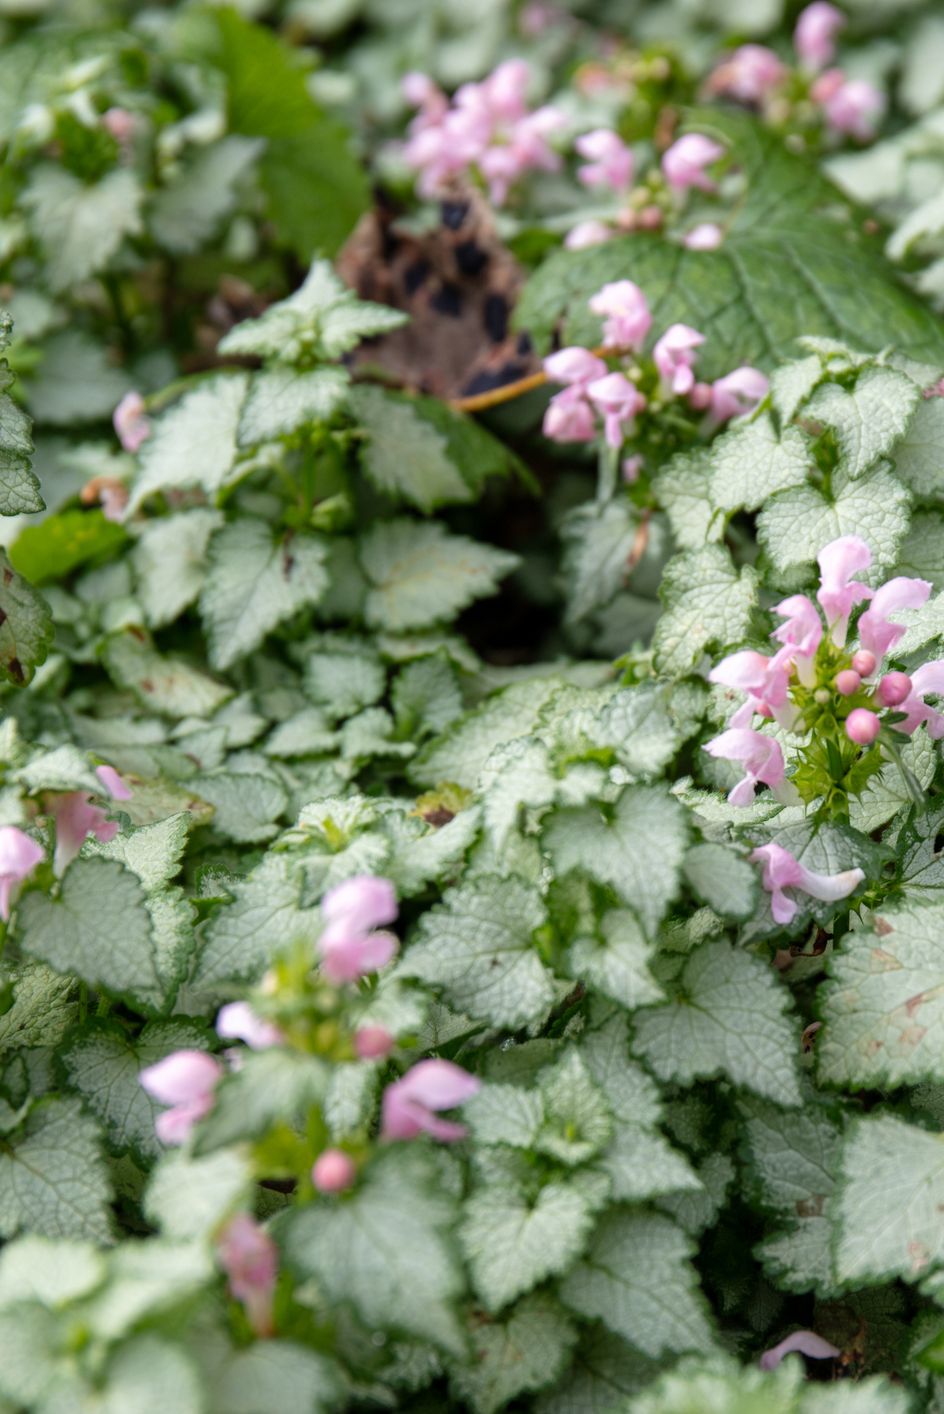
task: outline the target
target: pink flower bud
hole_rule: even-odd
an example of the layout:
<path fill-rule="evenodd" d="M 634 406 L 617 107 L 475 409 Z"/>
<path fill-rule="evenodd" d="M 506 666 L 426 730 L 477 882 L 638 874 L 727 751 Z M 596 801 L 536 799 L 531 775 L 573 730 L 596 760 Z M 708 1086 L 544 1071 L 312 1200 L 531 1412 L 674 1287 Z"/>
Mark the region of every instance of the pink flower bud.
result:
<path fill-rule="evenodd" d="M 717 248 L 723 243 L 724 233 L 720 225 L 712 222 L 704 222 L 698 224 L 686 233 L 683 239 L 683 245 L 688 249 L 702 251 L 712 250 Z"/>
<path fill-rule="evenodd" d="M 312 1184 L 321 1193 L 337 1193 L 349 1189 L 355 1181 L 357 1172 L 356 1165 L 349 1155 L 338 1149 L 331 1149 L 323 1152 L 316 1161 L 312 1169 Z"/>
<path fill-rule="evenodd" d="M 394 1044 L 394 1038 L 388 1030 L 381 1026 L 368 1026 L 360 1028 L 355 1034 L 354 1039 L 355 1050 L 359 1059 L 365 1060 L 372 1059 L 383 1059 L 389 1054 Z"/>
<path fill-rule="evenodd" d="M 605 243 L 614 237 L 615 231 L 603 221 L 595 219 L 588 219 L 577 224 L 568 233 L 564 241 L 564 248 L 572 250 L 578 250 Z"/>
<path fill-rule="evenodd" d="M 839 672 L 833 682 L 837 691 L 841 696 L 850 696 L 856 693 L 861 685 L 861 678 L 858 672 L 848 669 Z"/>
<path fill-rule="evenodd" d="M 912 682 L 910 677 L 902 672 L 891 672 L 883 677 L 878 686 L 877 695 L 885 707 L 895 707 L 904 702 L 910 694 L 912 689 Z"/>
<path fill-rule="evenodd" d="M 644 458 L 639 454 L 635 454 L 623 459 L 621 465 L 621 469 L 623 480 L 628 484 L 634 483 L 638 478 L 644 464 Z"/>
<path fill-rule="evenodd" d="M 114 428 L 124 450 L 132 454 L 137 453 L 144 442 L 150 435 L 152 429 L 150 421 L 145 414 L 144 400 L 138 392 L 130 391 L 121 400 L 114 410 L 113 417 Z"/>
<path fill-rule="evenodd" d="M 542 425 L 543 434 L 553 442 L 592 442 L 596 435 L 596 425 L 593 411 L 578 389 L 570 388 L 552 397 L 546 410 Z"/>
<path fill-rule="evenodd" d="M 670 186 L 680 191 L 695 187 L 707 192 L 715 191 L 716 185 L 706 174 L 706 169 L 724 155 L 725 149 L 721 144 L 703 134 L 691 133 L 682 136 L 665 151 L 661 162 L 662 170 Z"/>
<path fill-rule="evenodd" d="M 881 728 L 880 718 L 873 712 L 864 708 L 857 708 L 852 711 L 846 720 L 845 729 L 848 736 L 853 742 L 863 746 L 870 745 L 877 737 Z"/>
<path fill-rule="evenodd" d="M 588 302 L 591 312 L 603 318 L 603 344 L 609 348 L 625 348 L 636 351 L 640 350 L 652 324 L 652 317 L 645 295 L 633 281 L 621 280 L 604 285 Z"/>
<path fill-rule="evenodd" d="M 11 893 L 13 888 L 28 877 L 44 858 L 44 851 L 40 845 L 17 826 L 8 825 L 0 827 L 0 915 L 5 921 L 9 919 L 11 906 Z"/>
<path fill-rule="evenodd" d="M 697 356 L 696 351 L 706 337 L 692 327 L 682 324 L 672 324 L 654 345 L 653 356 L 660 376 L 663 392 L 678 395 L 688 394 L 694 388 L 695 380 L 692 368 Z"/>
<path fill-rule="evenodd" d="M 867 650 L 858 650 L 852 657 L 852 668 L 864 678 L 869 677 L 875 670 L 877 663 L 875 654 Z"/>
<path fill-rule="evenodd" d="M 608 129 L 598 129 L 576 138 L 575 147 L 580 156 L 588 159 L 588 163 L 578 168 L 577 174 L 580 181 L 586 186 L 605 186 L 615 191 L 625 190 L 631 184 L 634 166 L 633 154 L 616 133 Z"/>
<path fill-rule="evenodd" d="M 800 13 L 794 32 L 794 45 L 800 61 L 808 70 L 817 71 L 832 61 L 835 54 L 835 37 L 846 25 L 846 17 L 833 5 L 824 0 L 815 0 Z"/>

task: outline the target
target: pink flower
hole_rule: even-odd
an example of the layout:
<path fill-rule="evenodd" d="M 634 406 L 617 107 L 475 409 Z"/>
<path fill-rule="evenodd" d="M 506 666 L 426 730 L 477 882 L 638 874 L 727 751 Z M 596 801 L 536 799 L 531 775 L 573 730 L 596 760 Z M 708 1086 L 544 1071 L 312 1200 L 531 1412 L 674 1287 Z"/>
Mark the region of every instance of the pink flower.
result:
<path fill-rule="evenodd" d="M 394 1045 L 394 1038 L 388 1030 L 381 1026 L 366 1026 L 358 1029 L 354 1036 L 354 1045 L 357 1056 L 360 1060 L 382 1059 L 388 1056 Z"/>
<path fill-rule="evenodd" d="M 438 123 L 443 118 L 449 107 L 448 99 L 431 77 L 421 72 L 413 71 L 405 75 L 401 83 L 401 91 L 406 102 L 420 111 L 414 119 L 411 128 L 412 132 L 421 131 L 423 127 Z"/>
<path fill-rule="evenodd" d="M 875 713 L 865 708 L 857 708 L 850 712 L 845 724 L 846 733 L 850 740 L 859 745 L 866 746 L 872 744 L 879 734 L 881 727 L 880 719 Z"/>
<path fill-rule="evenodd" d="M 130 391 L 124 396 L 116 407 L 113 414 L 113 425 L 122 447 L 127 453 L 136 454 L 144 442 L 151 435 L 152 425 L 145 413 L 144 400 L 138 392 Z"/>
<path fill-rule="evenodd" d="M 603 345 L 608 348 L 620 348 L 639 352 L 651 326 L 652 318 L 644 293 L 636 284 L 628 280 L 621 280 L 604 285 L 588 302 L 591 312 L 603 318 Z"/>
<path fill-rule="evenodd" d="M 673 324 L 658 340 L 652 353 L 662 382 L 663 391 L 679 395 L 689 393 L 696 381 L 692 370 L 696 356 L 696 350 L 704 341 L 704 336 L 694 329 L 683 324 Z"/>
<path fill-rule="evenodd" d="M 873 653 L 879 661 L 900 641 L 906 631 L 906 626 L 889 621 L 886 615 L 895 610 L 921 607 L 927 600 L 932 587 L 930 583 L 921 579 L 898 576 L 883 585 L 873 594 L 868 610 L 861 615 L 857 627 L 858 634 L 862 648 Z"/>
<path fill-rule="evenodd" d="M 578 154 L 588 160 L 588 164 L 578 168 L 577 174 L 580 181 L 586 186 L 606 186 L 615 191 L 623 191 L 629 187 L 633 179 L 634 161 L 632 152 L 614 131 L 607 129 L 598 129 L 576 138 L 575 147 Z"/>
<path fill-rule="evenodd" d="M 44 858 L 44 851 L 40 845 L 16 826 L 7 825 L 0 827 L 0 916 L 5 921 L 9 920 L 11 908 L 11 893 L 14 887 L 26 879 Z"/>
<path fill-rule="evenodd" d="M 135 115 L 125 109 L 118 107 L 111 107 L 101 116 L 101 123 L 103 127 L 118 144 L 120 148 L 127 150 L 131 144 L 134 136 L 136 125 Z"/>
<path fill-rule="evenodd" d="M 644 459 L 642 455 L 635 454 L 629 457 L 624 458 L 621 464 L 621 469 L 623 480 L 628 484 L 632 484 L 637 480 L 644 465 Z"/>
<path fill-rule="evenodd" d="M 563 244 L 566 249 L 578 250 L 605 243 L 614 237 L 615 231 L 602 220 L 589 219 L 578 223 L 568 232 Z"/>
<path fill-rule="evenodd" d="M 634 417 L 646 404 L 646 400 L 632 382 L 624 374 L 613 372 L 591 383 L 587 388 L 587 396 L 604 417 L 605 440 L 610 447 L 619 448 L 632 428 Z"/>
<path fill-rule="evenodd" d="M 814 102 L 821 104 L 827 124 L 837 134 L 852 137 L 864 142 L 872 138 L 885 107 L 885 99 L 880 90 L 866 80 L 847 80 L 840 69 L 831 69 L 822 74 L 812 86 L 810 95 Z"/>
<path fill-rule="evenodd" d="M 434 1112 L 453 1108 L 462 1104 L 478 1092 L 481 1083 L 458 1066 L 446 1060 L 430 1059 L 419 1062 L 406 1075 L 386 1088 L 383 1096 L 381 1137 L 387 1139 L 410 1139 L 425 1131 L 437 1139 L 449 1142 L 463 1138 L 467 1132 L 465 1126 L 437 1118 Z"/>
<path fill-rule="evenodd" d="M 794 32 L 794 45 L 801 63 L 809 70 L 818 71 L 831 62 L 835 54 L 835 38 L 848 22 L 841 11 L 825 0 L 815 0 L 800 13 Z"/>
<path fill-rule="evenodd" d="M 841 1354 L 840 1350 L 821 1337 L 810 1331 L 800 1330 L 791 1334 L 775 1346 L 763 1352 L 759 1361 L 761 1368 L 768 1371 L 777 1368 L 785 1356 L 794 1353 L 799 1353 L 810 1358 L 819 1359 L 836 1358 Z"/>
<path fill-rule="evenodd" d="M 787 72 L 785 66 L 771 49 L 757 44 L 745 44 L 733 51 L 714 72 L 709 81 L 709 91 L 728 96 L 740 102 L 755 105 L 759 104 L 781 83 Z"/>
<path fill-rule="evenodd" d="M 725 147 L 702 133 L 687 133 L 671 145 L 662 156 L 661 165 L 664 176 L 673 189 L 683 191 L 693 187 L 708 192 L 716 190 L 716 183 L 707 176 L 705 169 L 724 156 Z"/>
<path fill-rule="evenodd" d="M 733 806 L 748 806 L 753 803 L 756 784 L 765 784 L 775 790 L 785 784 L 784 760 L 779 744 L 768 735 L 746 728 L 736 728 L 725 731 L 702 748 L 714 757 L 740 762 L 744 766 L 745 775 L 729 793 L 728 799 Z"/>
<path fill-rule="evenodd" d="M 356 1178 L 357 1171 L 355 1163 L 348 1154 L 338 1149 L 328 1149 L 320 1155 L 313 1166 L 311 1175 L 313 1186 L 321 1193 L 335 1193 L 345 1191 L 351 1187 Z"/>
<path fill-rule="evenodd" d="M 873 592 L 868 586 L 850 578 L 855 571 L 867 568 L 871 565 L 872 557 L 868 545 L 857 536 L 843 536 L 832 542 L 821 551 L 817 559 L 821 574 L 821 585 L 816 597 L 823 610 L 835 644 L 841 647 L 845 642 L 851 608 L 863 599 L 871 598 Z"/>
<path fill-rule="evenodd" d="M 272 1023 L 258 1016 L 245 1001 L 236 1001 L 223 1006 L 217 1016 L 215 1029 L 221 1038 L 242 1040 L 252 1049 L 261 1050 L 280 1044 L 284 1039 L 282 1032 Z"/>
<path fill-rule="evenodd" d="M 720 423 L 753 411 L 768 393 L 769 383 L 765 375 L 758 370 L 748 366 L 742 366 L 714 382 L 711 388 L 710 410 L 713 421 Z"/>
<path fill-rule="evenodd" d="M 897 730 L 912 734 L 921 723 L 926 723 L 929 736 L 936 741 L 944 737 L 944 714 L 925 703 L 924 698 L 929 694 L 939 696 L 944 695 L 944 660 L 934 660 L 922 665 L 911 674 L 912 691 L 899 708 L 905 715 L 905 720 L 895 724 Z"/>
<path fill-rule="evenodd" d="M 329 890 L 320 903 L 326 925 L 319 940 L 322 971 L 329 981 L 337 984 L 354 981 L 369 972 L 377 970 L 390 961 L 398 946 L 398 939 L 391 933 L 375 930 L 377 925 L 394 921 L 398 911 L 393 885 L 388 880 L 371 876 L 357 876 Z"/>
<path fill-rule="evenodd" d="M 718 224 L 711 222 L 704 222 L 697 225 L 687 232 L 683 240 L 683 245 L 688 249 L 704 251 L 715 249 L 722 244 L 724 237 L 724 232 Z"/>
<path fill-rule="evenodd" d="M 113 799 L 122 800 L 129 800 L 133 794 L 120 775 L 113 767 L 104 764 L 95 768 L 95 772 L 107 792 Z"/>
<path fill-rule="evenodd" d="M 789 645 L 770 658 L 753 650 L 741 650 L 722 659 L 709 673 L 709 681 L 747 693 L 747 702 L 731 717 L 731 727 L 749 726 L 755 712 L 767 717 L 775 717 L 783 725 L 789 727 L 793 721 L 794 711 L 788 700 L 792 645 Z"/>
<path fill-rule="evenodd" d="M 101 842 L 106 843 L 115 837 L 118 829 L 117 822 L 110 820 L 102 807 L 92 804 L 89 792 L 71 792 L 50 796 L 50 808 L 56 823 L 56 844 L 54 856 L 54 869 L 59 876 L 78 853 L 89 835 L 93 835 Z M 119 774 L 110 766 L 102 765 L 94 768 L 106 792 L 116 799 L 127 800 L 132 794 Z"/>
<path fill-rule="evenodd" d="M 144 1089 L 160 1103 L 171 1107 L 156 1117 L 155 1127 L 158 1138 L 166 1145 L 178 1145 L 186 1141 L 194 1125 L 212 1109 L 215 1087 L 222 1074 L 222 1066 L 218 1060 L 202 1051 L 186 1049 L 175 1052 L 140 1072 L 139 1080 Z"/>
<path fill-rule="evenodd" d="M 863 871 L 857 868 L 830 876 L 820 875 L 802 865 L 789 851 L 773 842 L 754 850 L 750 856 L 751 861 L 762 864 L 762 880 L 764 888 L 771 893 L 771 907 L 774 920 L 781 924 L 789 924 L 797 913 L 798 905 L 784 893 L 785 888 L 799 889 L 820 900 L 834 902 L 848 897 L 865 877 Z"/>
<path fill-rule="evenodd" d="M 584 392 L 589 383 L 606 375 L 608 371 L 606 363 L 586 349 L 578 346 L 572 346 L 563 349 L 545 358 L 543 362 L 543 368 L 546 375 L 551 381 L 572 386 L 577 386 Z"/>
<path fill-rule="evenodd" d="M 482 82 L 480 88 L 489 110 L 496 119 L 515 123 L 527 114 L 527 91 L 530 80 L 530 70 L 526 61 L 517 58 L 505 61 L 498 65 L 491 75 Z"/>
<path fill-rule="evenodd" d="M 596 423 L 592 409 L 580 392 L 575 389 L 568 389 L 551 398 L 543 419 L 542 432 L 551 440 L 561 442 L 590 442 L 596 438 Z"/>
<path fill-rule="evenodd" d="M 799 679 L 807 686 L 811 686 L 815 675 L 813 663 L 823 636 L 822 620 L 815 606 L 806 595 L 794 595 L 779 603 L 773 610 L 787 621 L 772 633 L 772 637 L 791 650 L 790 657 L 797 667 Z"/>
<path fill-rule="evenodd" d="M 251 1326 L 256 1335 L 264 1337 L 273 1334 L 273 1299 L 278 1267 L 278 1250 L 272 1238 L 248 1213 L 240 1213 L 230 1219 L 219 1238 L 217 1247 L 220 1263 L 227 1275 L 229 1290 L 233 1297 L 243 1304 Z"/>

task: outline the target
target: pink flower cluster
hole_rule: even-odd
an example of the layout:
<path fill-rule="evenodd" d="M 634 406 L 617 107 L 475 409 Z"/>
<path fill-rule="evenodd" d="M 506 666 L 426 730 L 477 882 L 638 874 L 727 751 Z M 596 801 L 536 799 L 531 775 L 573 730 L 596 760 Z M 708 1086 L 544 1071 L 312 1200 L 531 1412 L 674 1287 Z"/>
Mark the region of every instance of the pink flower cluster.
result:
<path fill-rule="evenodd" d="M 923 723 L 934 740 L 944 737 L 944 713 L 927 703 L 926 697 L 944 695 L 944 659 L 926 663 L 911 674 L 883 670 L 882 663 L 907 631 L 891 614 L 924 605 L 932 588 L 927 581 L 898 575 L 875 590 L 856 577 L 873 563 L 869 546 L 857 536 L 844 536 L 826 546 L 819 555 L 820 583 L 815 602 L 800 593 L 783 600 L 773 611 L 784 621 L 771 635 L 782 645 L 770 656 L 751 650 L 741 650 L 721 660 L 709 674 L 710 681 L 743 693 L 746 700 L 732 715 L 728 729 L 704 746 L 710 755 L 740 763 L 746 772 L 728 796 L 737 807 L 751 804 L 757 784 L 765 785 L 782 800 L 796 799 L 779 742 L 753 727 L 754 716 L 776 721 L 783 729 L 808 729 L 795 697 L 804 693 L 820 707 L 831 706 L 849 741 L 857 746 L 871 746 L 885 728 L 881 714 L 886 710 L 896 714 L 886 727 L 910 735 Z M 860 870 L 852 870 L 828 879 L 811 873 L 777 845 L 767 845 L 751 856 L 763 865 L 764 886 L 771 892 L 775 920 L 789 923 L 797 908 L 782 892 L 785 887 L 800 888 L 820 899 L 845 898 L 863 878 Z M 859 647 L 846 650 L 851 612 L 866 603 L 856 625 Z M 837 657 L 845 665 L 836 670 Z M 857 706 L 845 701 L 857 697 Z"/>
<path fill-rule="evenodd" d="M 417 72 L 407 75 L 402 88 L 407 101 L 418 110 L 402 153 L 408 165 L 419 173 L 419 190 L 426 198 L 442 194 L 454 179 L 476 169 L 486 181 L 492 203 L 503 205 L 513 184 L 530 170 L 556 171 L 561 160 L 548 141 L 564 126 L 565 119 L 558 110 L 548 105 L 530 112 L 526 97 L 531 72 L 524 60 L 514 59 L 501 63 L 485 81 L 461 85 L 450 102 L 430 77 Z"/>
<path fill-rule="evenodd" d="M 602 358 L 579 346 L 566 348 L 544 359 L 544 371 L 552 382 L 565 385 L 563 391 L 552 396 L 545 414 L 543 432 L 552 440 L 564 442 L 589 442 L 595 440 L 601 419 L 606 445 L 618 450 L 635 431 L 635 419 L 649 404 L 637 385 L 645 373 L 638 359 L 653 321 L 644 292 L 630 280 L 609 283 L 589 300 L 589 309 L 603 319 L 602 352 L 632 356 L 631 375 L 610 368 Z M 714 425 L 752 410 L 767 393 L 768 379 L 755 368 L 742 367 L 711 384 L 697 382 L 693 368 L 704 336 L 689 326 L 673 323 L 656 342 L 651 354 L 658 380 L 658 394 L 662 399 L 686 397 L 692 409 L 706 412 Z"/>
<path fill-rule="evenodd" d="M 809 97 L 822 111 L 827 127 L 836 134 L 866 141 L 872 138 L 885 106 L 884 95 L 867 80 L 848 78 L 840 68 L 827 68 L 835 57 L 837 36 L 845 26 L 846 18 L 840 10 L 826 0 L 814 0 L 799 16 L 794 32 L 794 46 L 800 66 L 809 75 L 816 75 L 809 89 Z M 781 89 L 790 72 L 775 52 L 763 45 L 745 44 L 731 52 L 715 70 L 708 82 L 708 91 L 754 107 L 765 105 Z"/>

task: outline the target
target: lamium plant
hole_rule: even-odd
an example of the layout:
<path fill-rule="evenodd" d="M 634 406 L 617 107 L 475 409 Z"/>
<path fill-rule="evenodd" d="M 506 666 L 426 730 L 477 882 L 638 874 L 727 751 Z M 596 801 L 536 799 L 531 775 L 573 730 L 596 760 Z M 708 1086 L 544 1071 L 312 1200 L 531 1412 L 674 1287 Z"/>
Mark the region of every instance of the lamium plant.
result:
<path fill-rule="evenodd" d="M 0 1414 L 690 1414 L 940 1414 L 944 1407 L 944 330 L 941 320 L 942 25 L 931 3 L 744 5 L 264 0 L 242 5 L 0 2 L 0 871 Z"/>

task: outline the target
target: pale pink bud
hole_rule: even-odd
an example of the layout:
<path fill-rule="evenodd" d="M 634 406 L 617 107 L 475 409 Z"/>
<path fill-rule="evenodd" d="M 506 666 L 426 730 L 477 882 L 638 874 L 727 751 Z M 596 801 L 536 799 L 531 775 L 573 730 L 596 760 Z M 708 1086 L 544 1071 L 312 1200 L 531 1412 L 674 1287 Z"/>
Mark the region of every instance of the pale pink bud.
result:
<path fill-rule="evenodd" d="M 765 375 L 758 370 L 749 366 L 743 366 L 715 381 L 711 388 L 711 414 L 714 421 L 720 423 L 736 416 L 742 416 L 754 410 L 767 395 L 769 383 Z"/>
<path fill-rule="evenodd" d="M 255 1335 L 266 1336 L 273 1334 L 272 1304 L 278 1266 L 278 1250 L 272 1238 L 249 1214 L 241 1213 L 233 1217 L 220 1235 L 217 1249 L 221 1265 L 226 1273 L 230 1292 L 244 1307 Z"/>
<path fill-rule="evenodd" d="M 944 660 L 933 660 L 922 665 L 912 673 L 912 692 L 901 705 L 901 709 L 906 715 L 906 719 L 896 725 L 896 729 L 911 734 L 922 723 L 926 723 L 929 736 L 936 741 L 944 737 L 944 714 L 924 702 L 925 695 L 944 696 Z"/>
<path fill-rule="evenodd" d="M 589 310 L 603 319 L 603 342 L 605 347 L 621 348 L 639 352 L 651 326 L 652 318 L 644 293 L 636 284 L 628 280 L 621 280 L 604 285 L 588 302 Z"/>
<path fill-rule="evenodd" d="M 870 745 L 877 737 L 881 728 L 881 721 L 875 713 L 865 708 L 856 708 L 851 712 L 846 720 L 845 727 L 846 733 L 850 740 L 860 745 Z"/>
<path fill-rule="evenodd" d="M 775 1346 L 763 1352 L 759 1360 L 760 1368 L 769 1371 L 775 1369 L 788 1354 L 797 1353 L 813 1359 L 837 1358 L 842 1352 L 823 1338 L 810 1331 L 800 1330 L 791 1334 Z"/>
<path fill-rule="evenodd" d="M 827 124 L 835 133 L 865 142 L 872 138 L 885 108 L 884 94 L 868 81 L 859 79 L 848 80 L 837 70 L 829 70 L 811 87 L 811 98 L 822 105 Z"/>
<path fill-rule="evenodd" d="M 596 425 L 592 409 L 581 394 L 575 389 L 569 389 L 551 399 L 545 413 L 542 425 L 543 434 L 551 440 L 559 442 L 590 442 L 596 438 Z"/>
<path fill-rule="evenodd" d="M 665 391 L 678 395 L 688 394 L 696 381 L 692 371 L 697 349 L 704 341 L 704 336 L 696 330 L 683 324 L 673 324 L 658 340 L 652 353 Z"/>
<path fill-rule="evenodd" d="M 26 879 L 44 858 L 44 851 L 38 843 L 16 826 L 7 825 L 0 827 L 0 916 L 5 921 L 9 919 L 11 908 L 11 894 L 14 887 Z"/>
<path fill-rule="evenodd" d="M 145 414 L 144 400 L 138 392 L 132 390 L 124 396 L 116 407 L 113 414 L 113 425 L 123 449 L 132 454 L 136 454 L 144 442 L 150 435 L 152 428 L 150 421 Z"/>
<path fill-rule="evenodd" d="M 577 174 L 582 183 L 589 186 L 606 186 L 615 191 L 625 190 L 632 182 L 634 163 L 632 152 L 614 131 L 607 129 L 598 129 L 576 138 L 575 147 L 580 156 L 588 159 L 588 164 L 579 167 Z"/>
<path fill-rule="evenodd" d="M 388 1086 L 383 1095 L 381 1137 L 387 1139 L 410 1139 L 425 1131 L 435 1138 L 448 1142 L 465 1138 L 466 1126 L 437 1118 L 435 1111 L 452 1109 L 462 1104 L 478 1092 L 481 1083 L 458 1066 L 446 1060 L 431 1059 L 421 1061 L 399 1080 Z"/>
<path fill-rule="evenodd" d="M 875 654 L 878 660 L 895 647 L 906 632 L 905 626 L 891 621 L 887 616 L 894 611 L 921 607 L 927 601 L 932 587 L 929 582 L 916 578 L 897 576 L 883 585 L 873 594 L 868 610 L 860 616 L 857 628 L 859 638 L 863 647 Z"/>
<path fill-rule="evenodd" d="M 354 1183 L 357 1173 L 356 1165 L 349 1155 L 338 1149 L 331 1149 L 323 1152 L 318 1158 L 313 1166 L 311 1176 L 314 1187 L 321 1193 L 337 1193 L 349 1189 Z"/>
<path fill-rule="evenodd" d="M 711 405 L 712 397 L 712 384 L 696 382 L 688 395 L 688 403 L 695 411 L 704 411 Z"/>
<path fill-rule="evenodd" d="M 740 102 L 753 105 L 760 104 L 782 81 L 786 75 L 787 70 L 777 55 L 767 47 L 755 44 L 745 44 L 734 50 L 712 74 L 709 85 L 711 91 L 729 96 Z"/>
<path fill-rule="evenodd" d="M 704 222 L 696 225 L 683 237 L 683 244 L 687 249 L 703 251 L 716 249 L 723 243 L 724 233 L 720 225 L 713 222 Z"/>
<path fill-rule="evenodd" d="M 552 382 L 585 388 L 588 383 L 604 376 L 608 371 L 606 363 L 583 347 L 572 346 L 560 350 L 544 359 L 543 368 L 546 375 Z"/>
<path fill-rule="evenodd" d="M 113 798 L 119 800 L 127 800 L 131 798 L 132 793 L 120 775 L 113 767 L 104 764 L 95 768 L 96 774 L 107 792 Z"/>
<path fill-rule="evenodd" d="M 873 591 L 866 585 L 852 579 L 853 572 L 871 566 L 872 556 L 868 545 L 857 536 L 843 536 L 825 546 L 817 558 L 821 574 L 821 585 L 816 597 L 824 612 L 836 646 L 842 646 L 845 641 L 851 609 L 857 603 L 872 596 Z"/>
<path fill-rule="evenodd" d="M 358 1029 L 354 1037 L 355 1052 L 360 1060 L 384 1059 L 390 1052 L 394 1044 L 394 1038 L 388 1030 L 381 1026 L 366 1026 Z"/>
<path fill-rule="evenodd" d="M 621 469 L 623 480 L 628 484 L 632 484 L 637 480 L 644 465 L 644 458 L 639 454 L 635 454 L 629 457 L 624 458 L 621 464 Z"/>
<path fill-rule="evenodd" d="M 221 1039 L 240 1039 L 252 1049 L 261 1050 L 280 1044 L 284 1039 L 282 1032 L 272 1023 L 258 1016 L 246 1001 L 236 1001 L 223 1006 L 217 1016 L 215 1028 Z"/>
<path fill-rule="evenodd" d="M 650 204 L 643 207 L 638 213 L 636 220 L 639 228 L 643 230 L 654 231 L 660 230 L 664 223 L 664 213 L 660 207 L 654 204 Z"/>
<path fill-rule="evenodd" d="M 799 889 L 822 901 L 835 902 L 849 896 L 865 877 L 863 871 L 857 868 L 830 876 L 820 875 L 802 865 L 789 851 L 774 843 L 753 850 L 750 860 L 762 865 L 762 882 L 765 889 L 771 893 L 771 909 L 774 920 L 780 924 L 790 924 L 799 906 L 783 892 L 786 888 Z"/>
<path fill-rule="evenodd" d="M 632 428 L 635 415 L 645 407 L 645 399 L 636 387 L 625 375 L 615 372 L 590 383 L 587 388 L 587 396 L 604 417 L 605 425 L 605 438 L 609 446 L 619 448 Z"/>
<path fill-rule="evenodd" d="M 912 690 L 912 680 L 906 673 L 896 671 L 885 675 L 878 685 L 877 694 L 883 705 L 890 708 L 897 706 L 904 702 Z"/>
<path fill-rule="evenodd" d="M 835 54 L 835 40 L 837 35 L 846 25 L 846 18 L 841 11 L 825 0 L 815 0 L 800 13 L 794 32 L 794 45 L 799 59 L 808 70 L 817 71 L 831 62 Z"/>
<path fill-rule="evenodd" d="M 157 1117 L 155 1127 L 159 1140 L 168 1145 L 181 1144 L 186 1140 L 195 1124 L 212 1109 L 215 1087 L 223 1072 L 219 1061 L 205 1052 L 194 1050 L 183 1050 L 175 1052 L 140 1072 L 139 1080 L 144 1089 L 158 1102 L 171 1107 Z"/>
<path fill-rule="evenodd" d="M 739 762 L 744 766 L 745 776 L 729 793 L 728 799 L 733 806 L 748 806 L 753 803 L 756 784 L 765 784 L 775 790 L 785 784 L 784 760 L 780 746 L 773 738 L 748 728 L 734 728 L 726 731 L 704 745 L 704 750 L 714 757 Z"/>
<path fill-rule="evenodd" d="M 568 233 L 563 244 L 566 249 L 575 250 L 583 249 L 608 242 L 617 233 L 603 221 L 594 219 L 589 219 L 574 226 Z"/>
<path fill-rule="evenodd" d="M 855 694 L 861 686 L 861 678 L 858 672 L 851 669 L 839 671 L 834 680 L 834 685 L 838 693 L 843 696 L 850 696 Z"/>
<path fill-rule="evenodd" d="M 875 670 L 877 666 L 877 660 L 875 654 L 866 650 L 859 650 L 852 656 L 852 668 L 864 678 L 868 678 Z"/>
<path fill-rule="evenodd" d="M 721 158 L 726 150 L 721 144 L 703 134 L 689 133 L 682 136 L 667 149 L 661 160 L 662 171 L 670 186 L 679 192 L 693 187 L 710 193 L 716 189 L 716 183 L 707 176 L 706 169 Z"/>

